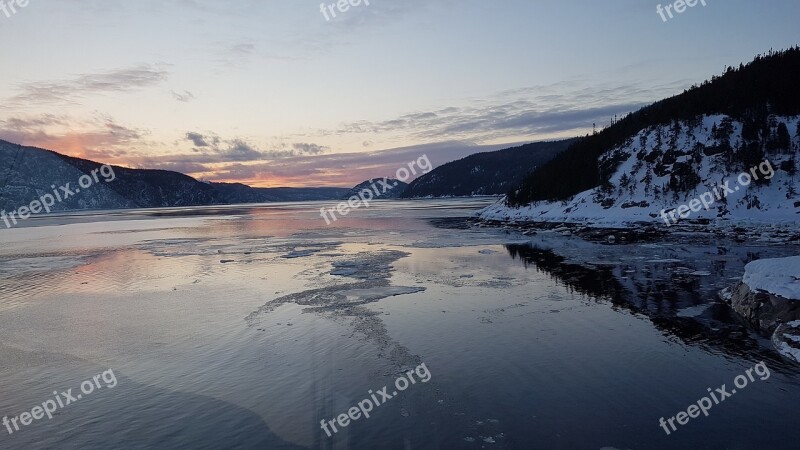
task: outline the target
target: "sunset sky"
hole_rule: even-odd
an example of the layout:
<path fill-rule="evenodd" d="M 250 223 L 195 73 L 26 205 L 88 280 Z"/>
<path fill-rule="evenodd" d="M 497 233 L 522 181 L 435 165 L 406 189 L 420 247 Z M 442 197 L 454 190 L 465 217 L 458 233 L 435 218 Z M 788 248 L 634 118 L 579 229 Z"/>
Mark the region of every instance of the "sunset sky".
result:
<path fill-rule="evenodd" d="M 237 181 L 256 186 L 351 186 L 372 176 L 384 176 L 425 152 L 435 164 L 510 144 L 582 134 L 640 106 L 677 93 L 761 52 L 800 44 L 800 1 L 707 0 L 708 5 L 691 8 L 664 23 L 656 11 L 657 1 L 481 0 L 371 0 L 327 21 L 317 0 L 71 0 L 32 0 L 9 17 L 0 10 L 0 51 L 3 75 L 0 90 L 0 139 L 119 165 L 176 170 L 210 181 Z"/>

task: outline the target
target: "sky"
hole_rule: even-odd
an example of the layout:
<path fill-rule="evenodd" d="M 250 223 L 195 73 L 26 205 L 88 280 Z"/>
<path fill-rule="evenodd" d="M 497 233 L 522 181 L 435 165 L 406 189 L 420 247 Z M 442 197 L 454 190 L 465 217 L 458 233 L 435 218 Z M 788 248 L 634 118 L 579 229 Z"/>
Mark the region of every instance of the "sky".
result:
<path fill-rule="evenodd" d="M 327 0 L 218 0 L 29 0 L 25 6 L 0 8 L 0 139 L 122 166 L 176 170 L 207 181 L 241 182 L 254 186 L 352 186 L 370 177 L 388 176 L 424 154 L 436 165 L 475 153 L 530 142 L 582 135 L 644 105 L 672 95 L 765 52 L 800 45 L 800 1 L 706 0 L 664 21 L 657 11 L 657 0 L 369 0 L 342 12 Z"/>

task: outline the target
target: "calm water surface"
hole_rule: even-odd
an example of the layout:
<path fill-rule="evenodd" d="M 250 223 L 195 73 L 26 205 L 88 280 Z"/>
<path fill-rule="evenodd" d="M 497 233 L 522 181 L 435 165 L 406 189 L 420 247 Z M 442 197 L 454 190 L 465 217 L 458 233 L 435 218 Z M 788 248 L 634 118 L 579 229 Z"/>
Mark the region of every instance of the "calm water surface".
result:
<path fill-rule="evenodd" d="M 800 399 L 799 369 L 780 360 L 766 341 L 747 331 L 714 294 L 739 276 L 751 259 L 799 254 L 798 248 L 727 242 L 698 236 L 680 236 L 665 242 L 622 245 L 597 244 L 552 232 L 529 236 L 471 224 L 463 219 L 490 199 L 375 203 L 327 226 L 319 214 L 320 203 L 169 209 L 82 214 L 30 221 L 25 228 L 0 231 L 0 414 L 13 418 L 54 397 L 53 391 L 80 393 L 81 383 L 111 368 L 118 384 L 101 388 L 12 434 L 0 427 L 0 448 L 143 448 L 502 449 L 795 448 L 800 436 L 796 420 Z M 771 377 L 754 382 L 668 437 L 657 421 L 681 411 L 762 360 L 770 369 Z M 431 380 L 415 384 L 329 438 L 320 428 L 320 421 L 333 419 L 382 388 L 423 362 Z"/>

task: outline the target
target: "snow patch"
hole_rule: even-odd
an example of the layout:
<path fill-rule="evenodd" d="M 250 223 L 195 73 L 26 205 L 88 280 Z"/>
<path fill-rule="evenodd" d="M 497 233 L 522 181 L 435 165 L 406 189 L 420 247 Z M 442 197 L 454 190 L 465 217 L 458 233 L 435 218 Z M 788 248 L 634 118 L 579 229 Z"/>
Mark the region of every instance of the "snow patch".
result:
<path fill-rule="evenodd" d="M 760 290 L 792 300 L 800 300 L 800 256 L 796 256 L 786 258 L 764 259 L 754 261 L 746 265 L 743 280 L 753 291 Z"/>
<path fill-rule="evenodd" d="M 800 363 L 800 349 L 793 348 L 788 343 L 782 342 L 777 347 L 778 351 L 784 356 L 793 360 Z"/>

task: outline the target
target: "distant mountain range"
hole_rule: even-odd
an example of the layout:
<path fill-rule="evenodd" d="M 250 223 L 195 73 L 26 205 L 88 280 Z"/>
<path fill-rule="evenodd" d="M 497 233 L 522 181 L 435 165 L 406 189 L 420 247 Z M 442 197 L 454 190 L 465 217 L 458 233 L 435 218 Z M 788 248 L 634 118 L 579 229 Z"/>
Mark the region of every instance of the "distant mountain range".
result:
<path fill-rule="evenodd" d="M 202 182 L 181 173 L 161 170 L 131 169 L 113 166 L 115 179 L 107 183 L 102 177 L 90 187 L 50 207 L 52 211 L 190 206 L 291 201 L 330 200 L 338 199 L 350 190 L 346 188 L 254 188 L 241 184 L 211 183 Z M 71 157 L 47 150 L 30 147 L 26 147 L 0 140 L 0 210 L 13 211 L 67 183 L 74 189 L 80 177 L 100 169 L 101 164 L 93 161 Z"/>
<path fill-rule="evenodd" d="M 115 177 L 112 183 L 101 180 L 80 193 L 53 205 L 49 210 L 56 211 L 102 209 L 171 207 L 276 202 L 286 202 L 346 199 L 376 185 L 381 195 L 375 197 L 390 199 L 418 197 L 443 197 L 500 194 L 521 180 L 529 171 L 552 158 L 567 147 L 571 141 L 559 141 L 530 144 L 499 151 L 476 154 L 455 162 L 448 163 L 417 179 L 410 185 L 398 180 L 378 178 L 367 180 L 352 188 L 326 187 L 296 188 L 255 188 L 239 183 L 212 183 L 199 181 L 189 176 L 173 171 L 113 167 Z M 0 210 L 13 211 L 68 183 L 75 187 L 79 178 L 101 168 L 101 163 L 68 156 L 49 150 L 23 146 L 0 140 Z M 383 181 L 392 188 L 385 188 Z"/>
<path fill-rule="evenodd" d="M 558 154 L 568 148 L 574 139 L 557 141 L 533 143 L 497 151 L 479 153 L 445 164 L 414 180 L 402 194 L 402 198 L 437 197 L 457 197 L 483 195 L 499 195 L 504 194 L 517 185 L 530 173 L 541 165 L 551 160 Z"/>

